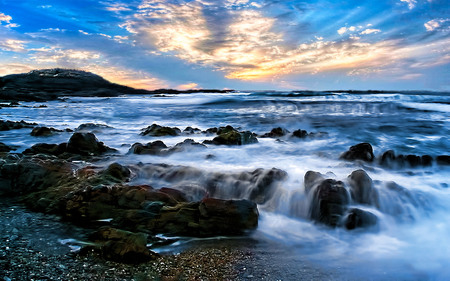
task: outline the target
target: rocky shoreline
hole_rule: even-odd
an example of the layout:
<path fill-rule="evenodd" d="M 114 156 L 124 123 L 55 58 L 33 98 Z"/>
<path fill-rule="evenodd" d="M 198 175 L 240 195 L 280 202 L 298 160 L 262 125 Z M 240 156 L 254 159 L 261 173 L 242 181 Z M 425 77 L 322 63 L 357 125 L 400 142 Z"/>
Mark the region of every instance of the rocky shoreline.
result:
<path fill-rule="evenodd" d="M 255 276 L 250 274 L 246 277 L 237 268 L 251 258 L 252 250 L 225 246 L 199 247 L 189 249 L 175 255 L 161 255 L 152 250 L 159 245 L 172 245 L 177 239 L 160 238 L 159 234 L 188 237 L 249 236 L 258 226 L 259 215 L 258 206 L 269 202 L 288 175 L 285 171 L 276 168 L 237 172 L 208 172 L 192 167 L 150 163 L 120 164 L 120 153 L 99 141 L 92 132 L 98 127 L 94 124 L 84 124 L 75 130 L 67 142 L 58 144 L 38 143 L 20 153 L 14 153 L 14 148 L 1 143 L 0 176 L 0 195 L 9 196 L 23 203 L 31 210 L 43 213 L 31 215 L 21 207 L 16 210 L 14 205 L 2 205 L 5 221 L 11 218 L 12 224 L 3 227 L 0 257 L 0 265 L 5 274 L 4 279 L 42 279 L 59 280 L 92 278 L 102 280 L 234 280 Z M 380 207 L 378 192 L 366 171 L 360 169 L 352 172 L 347 179 L 339 180 L 310 170 L 305 174 L 303 187 L 306 200 L 292 196 L 289 207 L 291 217 L 303 217 L 296 211 L 306 206 L 308 210 L 307 220 L 333 228 L 377 230 L 378 219 L 375 213 L 353 205 L 365 206 L 381 212 L 391 212 Z M 256 144 L 259 138 L 274 138 L 280 141 L 293 141 L 297 139 L 326 137 L 326 133 L 310 133 L 299 129 L 292 133 L 282 128 L 276 128 L 262 135 L 229 126 L 201 130 L 196 128 L 177 129 L 154 124 L 141 130 L 141 135 L 150 137 L 177 136 L 200 134 L 212 139 L 198 143 L 188 139 L 171 147 L 158 140 L 146 144 L 136 143 L 130 146 L 128 154 L 147 154 L 165 157 L 174 153 L 185 152 L 194 153 L 212 146 L 235 146 Z M 389 150 L 376 158 L 370 143 L 361 143 L 350 147 L 338 157 L 344 161 L 354 161 L 381 166 L 385 168 L 448 165 L 448 156 L 398 156 Z M 46 244 L 56 252 L 33 246 L 33 236 L 24 235 L 23 224 L 51 233 L 52 224 L 60 228 L 63 222 L 47 219 L 47 215 L 59 217 L 83 230 L 81 250 L 74 254 L 65 247 Z M 32 137 L 60 133 L 60 131 L 30 123 L 1 121 L 2 129 L 30 129 Z M 408 204 L 421 205 L 408 190 L 393 182 L 387 182 L 384 188 Z M 152 179 L 162 179 L 173 186 L 157 188 L 151 186 Z M 134 178 L 146 178 L 149 184 L 132 184 Z M 186 180 L 196 180 L 196 185 L 179 185 Z M 119 161 L 111 163 L 104 160 L 110 157 Z M 19 221 L 24 218 L 31 217 L 29 221 Z"/>

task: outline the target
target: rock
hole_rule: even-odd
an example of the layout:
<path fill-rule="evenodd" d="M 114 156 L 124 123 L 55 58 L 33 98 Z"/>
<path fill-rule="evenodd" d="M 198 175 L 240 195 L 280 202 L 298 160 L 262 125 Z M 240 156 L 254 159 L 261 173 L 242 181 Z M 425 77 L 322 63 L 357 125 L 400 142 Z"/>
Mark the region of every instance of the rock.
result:
<path fill-rule="evenodd" d="M 23 154 L 30 155 L 40 154 L 53 155 L 58 156 L 66 152 L 67 143 L 55 144 L 39 143 L 32 146 L 32 147 L 25 150 L 24 150 Z"/>
<path fill-rule="evenodd" d="M 302 138 L 304 138 L 308 136 L 308 135 L 307 131 L 299 129 L 299 130 L 294 131 L 292 134 L 293 137 Z"/>
<path fill-rule="evenodd" d="M 8 162 L 0 166 L 0 194 L 27 194 L 54 186 L 58 186 L 65 182 L 69 181 L 73 178 L 71 165 L 68 162 L 54 158 L 36 157 L 25 157 L 13 162 Z"/>
<path fill-rule="evenodd" d="M 35 127 L 30 134 L 32 136 L 37 136 L 35 137 L 42 136 L 49 136 L 56 132 L 62 132 L 61 130 L 53 129 L 55 128 L 41 127 Z"/>
<path fill-rule="evenodd" d="M 0 131 L 6 131 L 14 129 L 31 128 L 32 128 L 38 124 L 34 123 L 29 123 L 22 120 L 23 121 L 18 121 L 18 122 L 6 120 L 7 121 L 1 120 L 0 121 Z"/>
<path fill-rule="evenodd" d="M 82 155 L 98 155 L 102 154 L 106 152 L 111 152 L 115 150 L 108 147 L 103 144 L 103 142 L 99 142 L 93 133 L 83 133 L 77 132 L 72 135 L 67 144 L 66 150 L 67 152 Z"/>
<path fill-rule="evenodd" d="M 389 150 L 385 152 L 384 152 L 381 157 L 380 161 L 380 165 L 391 167 L 393 167 L 396 159 L 395 153 L 393 150 Z"/>
<path fill-rule="evenodd" d="M 206 198 L 199 202 L 189 203 L 183 203 L 173 207 L 165 207 L 161 209 L 160 216 L 155 222 L 155 226 L 160 232 L 167 233 L 174 235 L 180 235 L 202 237 L 206 237 L 224 235 L 241 235 L 248 231 L 254 230 L 258 224 L 258 217 L 259 215 L 256 204 L 247 200 L 224 200 L 212 198 Z"/>
<path fill-rule="evenodd" d="M 146 145 L 140 144 L 142 143 L 137 143 L 133 144 L 128 153 L 141 154 L 156 155 L 160 155 L 164 154 L 167 150 L 166 150 L 168 147 L 162 141 L 158 140 L 156 141 L 147 143 Z"/>
<path fill-rule="evenodd" d="M 405 166 L 413 167 L 424 166 L 432 166 L 433 158 L 429 155 L 425 155 L 421 156 L 410 154 L 405 156 L 401 154 L 396 156 L 394 150 L 388 150 L 382 154 L 380 161 L 380 165 L 391 168 L 401 168 Z"/>
<path fill-rule="evenodd" d="M 147 248 L 147 235 L 143 233 L 135 233 L 109 227 L 102 227 L 97 231 L 90 235 L 90 239 L 100 245 L 99 247 L 104 258 L 108 260 L 125 263 L 131 263 L 133 264 L 145 262 L 156 258 L 158 255 Z"/>
<path fill-rule="evenodd" d="M 213 128 L 209 128 L 204 131 L 203 132 L 203 133 L 208 134 L 217 134 L 218 130 L 219 129 L 215 127 Z"/>
<path fill-rule="evenodd" d="M 131 171 L 126 167 L 121 165 L 118 163 L 113 163 L 108 166 L 108 167 L 104 172 L 105 175 L 108 175 L 122 182 L 125 181 L 129 179 L 131 175 Z"/>
<path fill-rule="evenodd" d="M 189 139 L 185 139 L 183 142 L 179 143 L 178 143 L 174 146 L 170 148 L 169 147 L 168 153 L 173 153 L 180 152 L 189 151 L 193 150 L 206 148 L 206 146 L 205 145 L 194 141 L 195 140 Z"/>
<path fill-rule="evenodd" d="M 279 127 L 271 129 L 271 132 L 265 134 L 260 137 L 262 137 L 267 138 L 265 137 L 272 138 L 276 138 L 284 136 L 288 134 L 289 132 L 289 131 L 283 128 Z"/>
<path fill-rule="evenodd" d="M 309 215 L 312 220 L 331 226 L 338 226 L 341 219 L 349 202 L 349 196 L 342 182 L 331 179 L 326 179 L 310 189 L 312 201 L 310 202 Z"/>
<path fill-rule="evenodd" d="M 228 126 L 218 130 L 218 136 L 211 141 L 204 141 L 205 144 L 226 145 L 244 145 L 248 144 L 257 143 L 258 141 L 255 135 L 249 131 L 239 132 L 232 127 Z"/>
<path fill-rule="evenodd" d="M 201 133 L 201 130 L 197 128 L 187 127 L 183 130 L 184 135 L 185 134 L 194 134 Z"/>
<path fill-rule="evenodd" d="M 77 132 L 87 132 L 100 131 L 104 129 L 109 129 L 113 128 L 109 126 L 104 124 L 86 123 L 84 123 L 80 125 L 74 130 Z"/>
<path fill-rule="evenodd" d="M 357 170 L 353 172 L 348 177 L 350 185 L 350 191 L 352 199 L 357 203 L 375 206 L 379 207 L 379 199 L 377 190 L 373 186 L 372 180 L 364 170 Z"/>
<path fill-rule="evenodd" d="M 152 124 L 152 125 L 142 130 L 143 131 L 141 134 L 141 135 L 158 136 L 176 136 L 180 134 L 181 133 L 180 129 L 179 129 L 175 127 L 164 127 L 156 124 Z"/>
<path fill-rule="evenodd" d="M 450 165 L 450 155 L 441 155 L 436 157 L 437 163 L 437 164 L 442 165 Z"/>
<path fill-rule="evenodd" d="M 252 173 L 255 183 L 251 190 L 250 194 L 248 199 L 259 204 L 263 204 L 268 201 L 272 197 L 276 187 L 276 185 L 274 184 L 287 178 L 287 173 L 279 169 L 273 168 L 269 170 L 264 170 L 260 169 L 256 170 Z"/>
<path fill-rule="evenodd" d="M 304 181 L 305 193 L 308 194 L 313 187 L 323 181 L 325 178 L 321 173 L 313 171 L 307 171 L 307 172 L 304 177 Z"/>
<path fill-rule="evenodd" d="M 433 158 L 429 155 L 423 155 L 421 158 L 421 162 L 423 166 L 431 166 L 433 161 Z"/>
<path fill-rule="evenodd" d="M 208 236 L 213 235 L 239 235 L 247 231 L 256 229 L 259 215 L 256 204 L 247 200 L 223 200 L 211 198 L 204 198 L 199 205 L 200 217 L 199 224 L 200 234 Z"/>
<path fill-rule="evenodd" d="M 361 160 L 369 162 L 371 162 L 374 160 L 374 156 L 372 146 L 368 143 L 361 143 L 354 146 L 351 146 L 348 151 L 344 152 L 340 157 L 341 159 L 350 160 Z"/>
<path fill-rule="evenodd" d="M 8 152 L 12 150 L 16 150 L 16 149 L 5 144 L 1 142 L 0 143 L 0 153 L 3 152 Z"/>
<path fill-rule="evenodd" d="M 349 230 L 352 230 L 356 228 L 364 228 L 373 226 L 377 224 L 378 223 L 378 219 L 376 215 L 375 215 L 370 212 L 355 208 L 351 208 L 353 209 L 348 210 L 344 223 L 346 228 Z"/>

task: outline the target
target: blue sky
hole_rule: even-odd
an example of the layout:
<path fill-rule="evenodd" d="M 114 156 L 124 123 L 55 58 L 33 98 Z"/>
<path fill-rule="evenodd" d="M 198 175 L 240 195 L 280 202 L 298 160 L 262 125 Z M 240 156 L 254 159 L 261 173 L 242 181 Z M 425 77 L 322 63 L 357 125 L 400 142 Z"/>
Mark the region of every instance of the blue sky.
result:
<path fill-rule="evenodd" d="M 112 1 L 0 0 L 0 75 L 27 72 L 33 69 L 58 67 L 77 68 L 97 73 L 111 81 L 145 89 L 166 88 L 211 88 L 299 90 L 366 89 L 421 90 L 450 90 L 450 7 L 448 0 L 312 1 L 248 0 L 152 0 Z"/>

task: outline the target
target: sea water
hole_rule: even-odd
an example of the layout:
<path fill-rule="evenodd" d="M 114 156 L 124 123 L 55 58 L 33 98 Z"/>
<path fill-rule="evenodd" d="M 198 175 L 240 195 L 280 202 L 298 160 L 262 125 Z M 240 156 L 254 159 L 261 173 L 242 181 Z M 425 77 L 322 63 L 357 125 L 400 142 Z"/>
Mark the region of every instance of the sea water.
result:
<path fill-rule="evenodd" d="M 218 172 L 227 174 L 264 169 L 278 168 L 287 172 L 288 176 L 276 189 L 271 199 L 259 206 L 260 220 L 256 236 L 283 243 L 293 251 L 326 269 L 339 271 L 350 279 L 379 280 L 449 280 L 450 274 L 450 167 L 436 164 L 426 167 L 388 169 L 374 163 L 340 161 L 339 156 L 351 146 L 363 142 L 371 143 L 378 158 L 385 150 L 393 149 L 397 154 L 438 155 L 450 155 L 450 96 L 444 93 L 376 93 L 288 92 L 237 92 L 224 94 L 206 93 L 155 96 L 124 96 L 112 98 L 84 98 L 72 97 L 44 103 L 48 107 L 38 107 L 43 103 L 23 102 L 17 107 L 0 108 L 0 118 L 4 120 L 33 122 L 58 129 L 75 128 L 84 123 L 95 123 L 109 126 L 93 130 L 99 140 L 118 150 L 120 155 L 106 161 L 116 161 L 122 164 L 161 163 L 193 167 L 208 173 Z M 309 221 L 307 211 L 308 198 L 304 193 L 303 177 L 311 169 L 343 182 L 351 172 L 363 168 L 372 179 L 380 197 L 380 207 L 356 206 L 376 214 L 379 220 L 377 228 L 350 231 L 339 228 L 331 228 Z M 154 123 L 182 129 L 188 126 L 202 129 L 229 125 L 263 135 L 278 126 L 291 131 L 299 129 L 321 134 L 303 139 L 279 138 L 258 138 L 259 143 L 242 146 L 222 146 L 208 145 L 207 149 L 177 153 L 167 156 L 136 155 L 126 153 L 134 142 L 146 143 L 160 139 L 170 146 L 189 138 L 199 142 L 215 137 L 202 134 L 160 137 L 141 136 L 141 129 Z M 54 143 L 67 142 L 72 133 L 63 132 L 47 137 L 31 137 L 29 128 L 0 132 L 0 142 L 17 147 L 17 153 L 39 142 Z M 178 184 L 152 178 L 134 178 L 135 183 L 146 183 L 156 188 Z M 402 187 L 403 192 L 395 192 L 387 187 L 390 181 Z"/>

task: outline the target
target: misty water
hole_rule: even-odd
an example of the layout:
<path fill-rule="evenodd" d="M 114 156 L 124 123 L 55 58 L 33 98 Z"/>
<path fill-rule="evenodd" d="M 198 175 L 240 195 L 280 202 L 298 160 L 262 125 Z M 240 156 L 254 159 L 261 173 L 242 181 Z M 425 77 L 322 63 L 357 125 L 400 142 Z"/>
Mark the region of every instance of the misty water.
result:
<path fill-rule="evenodd" d="M 260 212 L 259 226 L 252 237 L 282 244 L 295 254 L 326 270 L 338 272 L 341 279 L 445 280 L 450 278 L 448 263 L 450 256 L 450 167 L 434 163 L 430 166 L 389 168 L 380 166 L 376 161 L 372 163 L 342 161 L 338 157 L 351 146 L 363 142 L 371 142 L 376 158 L 391 148 L 398 154 L 429 155 L 433 157 L 450 154 L 450 97 L 444 94 L 391 94 L 246 92 L 221 94 L 211 93 L 153 96 L 125 96 L 114 98 L 69 98 L 45 103 L 46 107 L 38 107 L 43 103 L 23 102 L 19 107 L 7 107 L 0 109 L 0 118 L 4 120 L 35 122 L 41 125 L 58 129 L 75 128 L 84 123 L 95 123 L 109 126 L 93 130 L 99 140 L 118 150 L 121 154 L 105 159 L 105 165 L 114 161 L 124 164 L 150 163 L 192 167 L 201 170 L 206 175 L 217 172 L 228 174 L 264 169 L 278 168 L 287 172 L 288 177 L 280 183 L 267 201 L 257 206 Z M 304 174 L 310 170 L 320 172 L 328 177 L 346 182 L 349 174 L 363 168 L 372 179 L 380 200 L 379 207 L 362 205 L 357 207 L 371 212 L 379 218 L 376 227 L 350 231 L 343 228 L 331 228 L 308 220 L 308 199 L 304 191 Z M 160 139 L 169 146 L 190 138 L 200 142 L 214 137 L 203 134 L 184 135 L 173 137 L 153 137 L 140 135 L 140 130 L 154 123 L 182 129 L 189 126 L 201 129 L 230 125 L 241 130 L 264 134 L 276 127 L 282 127 L 292 132 L 299 129 L 317 133 L 314 137 L 298 139 L 284 137 L 278 138 L 258 138 L 258 143 L 241 146 L 223 146 L 209 145 L 206 149 L 176 153 L 166 156 L 137 155 L 126 153 L 134 142 L 146 143 Z M 30 129 L 20 129 L 0 133 L 0 142 L 18 147 L 17 153 L 39 142 L 56 143 L 67 142 L 72 133 L 63 132 L 47 137 L 30 137 Z M 186 178 L 179 182 L 169 182 L 153 175 L 144 173 L 135 176 L 131 183 L 148 184 L 156 188 L 167 186 L 176 187 L 202 185 L 202 178 Z M 234 192 L 221 192 L 217 197 L 237 197 Z M 399 189 L 387 188 L 392 182 L 399 184 Z M 233 189 L 233 182 L 230 178 L 229 189 Z M 221 185 L 227 189 L 227 180 Z"/>

